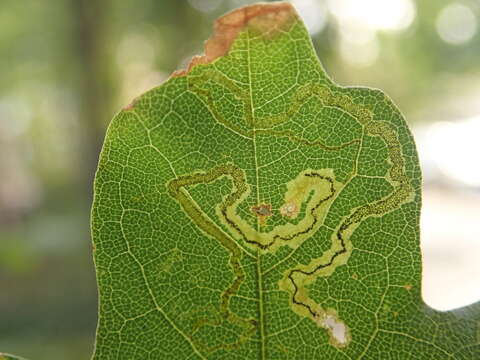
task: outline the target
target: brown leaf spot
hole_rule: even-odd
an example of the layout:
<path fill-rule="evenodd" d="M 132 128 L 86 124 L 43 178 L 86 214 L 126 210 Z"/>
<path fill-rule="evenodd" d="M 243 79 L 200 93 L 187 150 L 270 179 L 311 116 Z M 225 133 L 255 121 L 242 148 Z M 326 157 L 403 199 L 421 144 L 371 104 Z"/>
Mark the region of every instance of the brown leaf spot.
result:
<path fill-rule="evenodd" d="M 260 217 L 261 216 L 265 217 L 266 216 L 271 216 L 272 214 L 272 206 L 269 204 L 259 204 L 261 205 L 251 207 L 251 211 L 256 215 Z"/>
<path fill-rule="evenodd" d="M 410 291 L 412 289 L 412 285 L 408 284 L 407 284 L 403 286 L 407 291 Z"/>
<path fill-rule="evenodd" d="M 272 208 L 271 204 L 259 204 L 261 205 L 253 206 L 249 209 L 259 218 L 260 224 L 264 225 L 266 217 L 272 216 Z"/>
<path fill-rule="evenodd" d="M 232 44 L 237 37 L 240 31 L 249 25 L 255 30 L 270 37 L 279 31 L 290 25 L 298 16 L 292 5 L 288 3 L 279 2 L 273 3 L 257 4 L 243 7 L 232 11 L 217 19 L 214 24 L 214 33 L 212 37 L 205 42 L 204 49 L 205 54 L 201 56 L 194 56 L 191 60 L 186 69 L 175 71 L 170 77 L 179 77 L 188 74 L 193 67 L 199 64 L 207 64 L 228 53 Z"/>
<path fill-rule="evenodd" d="M 358 279 L 358 275 L 355 273 L 354 272 L 351 276 L 352 279 L 357 280 Z"/>

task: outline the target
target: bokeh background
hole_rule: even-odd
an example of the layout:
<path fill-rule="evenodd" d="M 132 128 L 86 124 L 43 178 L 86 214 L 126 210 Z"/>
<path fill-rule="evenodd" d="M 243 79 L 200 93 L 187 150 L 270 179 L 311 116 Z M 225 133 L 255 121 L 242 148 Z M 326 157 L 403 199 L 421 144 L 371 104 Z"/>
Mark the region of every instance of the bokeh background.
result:
<path fill-rule="evenodd" d="M 212 20 L 232 8 L 251 2 L 238 0 L 0 0 L 0 350 L 19 354 L 32 359 L 88 359 L 92 351 L 96 323 L 97 295 L 89 231 L 89 214 L 92 197 L 92 179 L 105 130 L 114 113 L 136 96 L 165 80 L 172 71 L 185 66 L 191 56 L 202 52 L 203 41 L 210 35 Z M 294 4 L 304 18 L 321 61 L 333 79 L 343 85 L 363 85 L 382 89 L 393 98 L 405 115 L 416 137 L 424 172 L 424 204 L 422 216 L 422 246 L 424 254 L 424 295 L 426 302 L 440 310 L 458 307 L 480 299 L 480 107 L 480 1 L 473 0 L 293 0 Z"/>

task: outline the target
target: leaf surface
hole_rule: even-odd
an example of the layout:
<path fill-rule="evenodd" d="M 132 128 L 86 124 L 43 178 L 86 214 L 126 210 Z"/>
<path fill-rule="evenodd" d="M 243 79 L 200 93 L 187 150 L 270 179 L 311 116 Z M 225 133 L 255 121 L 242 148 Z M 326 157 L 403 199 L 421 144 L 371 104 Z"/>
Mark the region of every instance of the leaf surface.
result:
<path fill-rule="evenodd" d="M 234 11 L 216 21 L 214 36 L 205 44 L 206 55 L 194 58 L 188 69 L 175 73 L 168 81 L 137 99 L 113 118 L 106 137 L 96 177 L 92 227 L 100 302 L 95 359 L 424 359 L 474 359 L 480 357 L 479 332 L 479 305 L 443 313 L 428 308 L 421 299 L 421 257 L 419 245 L 419 221 L 421 198 L 421 176 L 414 142 L 402 115 L 388 97 L 376 89 L 339 87 L 328 78 L 317 59 L 306 29 L 293 8 L 285 3 L 251 5 Z"/>

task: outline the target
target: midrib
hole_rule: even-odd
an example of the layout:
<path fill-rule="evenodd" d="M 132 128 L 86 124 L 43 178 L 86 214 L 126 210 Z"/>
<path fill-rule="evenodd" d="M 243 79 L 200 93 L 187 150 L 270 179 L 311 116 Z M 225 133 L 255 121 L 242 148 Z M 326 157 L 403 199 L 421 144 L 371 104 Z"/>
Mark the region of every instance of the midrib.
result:
<path fill-rule="evenodd" d="M 252 124 L 253 149 L 255 168 L 256 196 L 256 205 L 260 204 L 258 165 L 256 142 L 255 113 L 253 104 L 252 81 L 250 53 L 250 35 L 247 27 L 247 60 L 248 80 L 249 86 L 250 108 Z M 261 263 L 261 254 L 259 250 L 257 253 L 257 272 L 258 286 L 259 308 L 259 319 L 260 335 L 261 357 L 262 360 L 266 359 L 264 316 L 263 286 Z M 259 222 L 257 217 L 256 227 L 257 233 L 259 230 Z"/>

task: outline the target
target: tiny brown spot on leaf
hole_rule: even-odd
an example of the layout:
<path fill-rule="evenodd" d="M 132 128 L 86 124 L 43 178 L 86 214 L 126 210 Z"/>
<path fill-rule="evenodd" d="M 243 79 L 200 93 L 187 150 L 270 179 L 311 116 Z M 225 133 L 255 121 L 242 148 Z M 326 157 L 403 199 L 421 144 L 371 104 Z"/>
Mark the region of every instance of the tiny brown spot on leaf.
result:
<path fill-rule="evenodd" d="M 281 351 L 286 354 L 289 352 L 288 348 L 280 344 L 277 344 L 277 345 L 280 350 Z"/>
<path fill-rule="evenodd" d="M 412 285 L 408 284 L 407 284 L 403 286 L 407 291 L 410 291 L 412 289 Z"/>
<path fill-rule="evenodd" d="M 358 279 L 358 275 L 355 273 L 354 273 L 351 275 L 352 279 L 357 280 Z"/>

